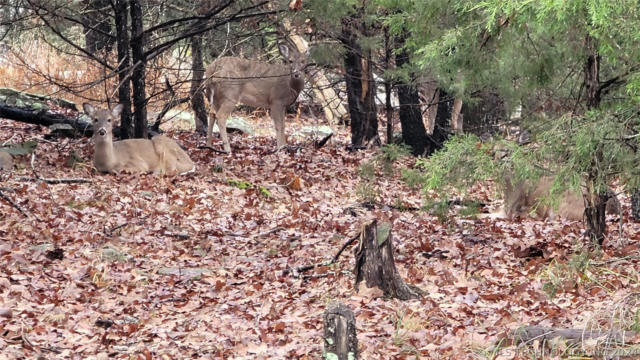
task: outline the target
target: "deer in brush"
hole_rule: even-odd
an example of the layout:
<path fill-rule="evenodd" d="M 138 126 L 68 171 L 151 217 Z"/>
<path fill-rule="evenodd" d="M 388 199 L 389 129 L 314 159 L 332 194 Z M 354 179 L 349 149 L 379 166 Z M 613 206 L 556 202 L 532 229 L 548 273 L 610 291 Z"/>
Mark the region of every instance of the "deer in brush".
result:
<path fill-rule="evenodd" d="M 0 171 L 11 171 L 13 168 L 13 160 L 12 155 L 7 152 L 3 150 L 0 150 Z"/>
<path fill-rule="evenodd" d="M 117 173 L 121 172 L 140 173 L 152 172 L 158 174 L 182 174 L 194 171 L 196 167 L 187 154 L 174 140 L 162 135 L 154 136 L 151 140 L 145 139 L 129 139 L 114 142 L 112 132 L 114 122 L 118 119 L 123 108 L 123 104 L 118 104 L 112 109 L 99 109 L 86 102 L 83 107 L 86 114 L 93 119 L 94 133 L 93 138 L 95 145 L 93 162 L 96 169 L 102 172 Z"/>
<path fill-rule="evenodd" d="M 207 67 L 205 74 L 207 80 L 205 90 L 209 103 L 210 113 L 206 138 L 206 145 L 211 147 L 212 137 L 213 118 L 217 121 L 225 153 L 231 151 L 226 128 L 227 120 L 238 103 L 250 106 L 268 108 L 275 128 L 278 148 L 284 147 L 286 143 L 284 127 L 284 118 L 286 107 L 292 104 L 297 98 L 304 86 L 304 71 L 307 55 L 289 49 L 288 45 L 280 44 L 278 48 L 280 53 L 289 65 L 274 64 L 234 57 L 220 57 Z"/>
<path fill-rule="evenodd" d="M 535 215 L 540 218 L 547 218 L 552 220 L 559 217 L 569 220 L 582 221 L 584 215 L 585 207 L 582 195 L 572 191 L 568 190 L 563 193 L 557 209 L 541 202 L 540 200 L 549 195 L 553 182 L 553 178 L 549 177 L 541 177 L 534 186 L 531 183 L 521 182 L 514 185 L 507 176 L 505 185 L 504 208 L 505 215 L 509 218 L 513 218 L 527 214 L 534 208 Z M 610 197 L 606 205 L 606 212 L 609 214 L 620 214 L 620 204 L 617 198 L 611 189 L 609 189 Z"/>

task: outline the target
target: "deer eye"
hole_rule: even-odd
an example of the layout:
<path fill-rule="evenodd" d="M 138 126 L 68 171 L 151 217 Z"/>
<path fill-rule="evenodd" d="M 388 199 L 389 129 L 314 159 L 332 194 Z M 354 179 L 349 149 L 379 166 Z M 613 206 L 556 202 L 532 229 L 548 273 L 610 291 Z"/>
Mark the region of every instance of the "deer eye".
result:
<path fill-rule="evenodd" d="M 109 118 L 107 121 L 109 123 L 111 123 L 112 119 Z"/>

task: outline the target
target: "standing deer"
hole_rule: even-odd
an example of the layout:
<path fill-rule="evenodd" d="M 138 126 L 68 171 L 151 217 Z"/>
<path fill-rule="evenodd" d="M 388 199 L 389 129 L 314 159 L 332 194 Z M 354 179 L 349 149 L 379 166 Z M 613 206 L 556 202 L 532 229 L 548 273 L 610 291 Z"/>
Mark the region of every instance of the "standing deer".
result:
<path fill-rule="evenodd" d="M 116 173 L 120 172 L 143 173 L 152 172 L 158 174 L 182 174 L 194 171 L 196 167 L 187 154 L 174 140 L 162 135 L 154 136 L 151 140 L 145 139 L 129 139 L 114 142 L 112 133 L 113 123 L 118 119 L 123 108 L 123 104 L 118 104 L 112 109 L 96 109 L 91 104 L 85 103 L 83 107 L 86 114 L 93 119 L 94 131 L 93 139 L 95 144 L 94 157 L 93 163 L 97 170 L 103 172 Z"/>
<path fill-rule="evenodd" d="M 211 147 L 213 119 L 217 121 L 225 153 L 231 151 L 226 128 L 226 121 L 238 103 L 250 106 L 269 108 L 276 132 L 278 149 L 285 146 L 284 118 L 286 107 L 292 104 L 297 98 L 304 86 L 304 68 L 306 64 L 306 56 L 296 51 L 290 51 L 288 46 L 281 43 L 278 47 L 280 53 L 289 65 L 272 64 L 234 57 L 221 57 L 208 66 L 205 73 L 207 81 L 205 93 L 209 100 L 210 114 L 207 131 L 206 145 Z"/>

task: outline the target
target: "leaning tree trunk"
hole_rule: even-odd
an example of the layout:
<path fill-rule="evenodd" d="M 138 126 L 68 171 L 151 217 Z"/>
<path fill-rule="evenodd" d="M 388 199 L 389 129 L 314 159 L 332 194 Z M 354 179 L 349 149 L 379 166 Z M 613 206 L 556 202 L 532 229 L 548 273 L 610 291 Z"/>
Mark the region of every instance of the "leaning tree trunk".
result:
<path fill-rule="evenodd" d="M 128 12 L 127 6 L 128 0 L 116 0 L 114 9 L 117 39 L 117 50 L 119 82 L 118 95 L 119 103 L 124 105 L 121 115 L 121 138 L 128 139 L 133 137 L 133 130 L 131 114 L 130 82 L 127 73 L 130 66 L 130 57 L 129 53 L 130 49 L 128 29 Z"/>
<path fill-rule="evenodd" d="M 340 39 L 346 50 L 344 57 L 346 86 L 349 109 L 351 120 L 351 140 L 353 148 L 359 148 L 374 145 L 379 145 L 377 114 L 375 102 L 375 83 L 373 77 L 373 65 L 370 50 L 363 50 L 358 41 L 359 37 L 366 35 L 364 30 L 363 19 L 357 16 L 351 16 L 343 19 L 342 24 L 342 33 Z"/>
<path fill-rule="evenodd" d="M 131 80 L 133 88 L 134 120 L 134 136 L 137 138 L 147 138 L 148 131 L 147 130 L 146 92 L 145 85 L 145 74 L 146 60 L 144 56 L 143 16 L 141 4 L 139 0 L 130 0 L 131 26 L 131 39 L 132 61 L 133 70 L 131 76 Z"/>
<path fill-rule="evenodd" d="M 344 304 L 331 302 L 324 313 L 324 340 L 323 359 L 330 360 L 350 360 L 358 358 L 358 344 L 356 332 L 356 322 L 354 314 L 352 310 Z"/>
<path fill-rule="evenodd" d="M 586 181 L 585 208 L 585 220 L 587 228 L 587 232 L 590 238 L 597 241 L 602 245 L 606 231 L 606 222 L 605 209 L 609 194 L 600 190 L 596 183 L 598 165 L 603 162 L 601 151 L 596 151 L 591 168 L 593 170 L 588 173 Z M 586 97 L 586 105 L 588 109 L 595 109 L 599 108 L 601 99 L 599 86 L 600 56 L 594 43 L 595 40 L 588 34 L 585 39 L 585 45 L 588 55 L 584 67 L 584 81 Z"/>
<path fill-rule="evenodd" d="M 357 292 L 360 284 L 364 280 L 367 287 L 371 288 L 376 287 L 383 291 L 384 295 L 404 300 L 412 299 L 421 297 L 422 291 L 416 287 L 407 285 L 400 276 L 396 268 L 393 255 L 393 242 L 391 234 L 391 226 L 387 223 L 377 226 L 377 220 L 374 219 L 364 224 L 361 232 L 359 245 L 355 253 L 356 263 L 354 271 L 356 276 L 355 287 Z"/>
<path fill-rule="evenodd" d="M 205 71 L 204 66 L 202 50 L 202 35 L 196 35 L 191 38 L 192 52 L 192 71 L 193 75 L 191 83 L 190 93 L 191 97 L 191 106 L 194 113 L 195 123 L 197 132 L 204 133 L 207 127 L 207 112 L 206 110 L 203 92 L 203 80 Z"/>

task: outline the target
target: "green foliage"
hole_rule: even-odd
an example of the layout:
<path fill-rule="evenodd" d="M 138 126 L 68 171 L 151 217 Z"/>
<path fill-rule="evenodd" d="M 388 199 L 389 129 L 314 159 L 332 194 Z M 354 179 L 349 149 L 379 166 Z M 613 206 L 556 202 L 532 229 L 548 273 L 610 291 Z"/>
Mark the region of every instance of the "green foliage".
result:
<path fill-rule="evenodd" d="M 224 169 L 223 165 L 219 164 L 217 164 L 212 167 L 212 172 L 217 173 L 221 173 L 225 170 Z"/>
<path fill-rule="evenodd" d="M 271 192 L 265 187 L 261 185 L 255 185 L 250 182 L 246 181 L 242 181 L 233 179 L 228 179 L 227 182 L 230 185 L 242 190 L 254 189 L 260 195 L 266 198 L 271 198 L 272 196 Z"/>
<path fill-rule="evenodd" d="M 478 181 L 483 181 L 495 177 L 496 169 L 493 159 L 493 152 L 490 144 L 482 143 L 475 135 L 465 135 L 461 136 L 455 136 L 445 143 L 443 149 L 435 153 L 430 158 L 421 158 L 416 161 L 416 169 L 423 172 L 409 171 L 403 171 L 403 178 L 412 185 L 420 184 L 425 193 L 434 190 L 443 195 L 452 188 L 463 190 L 469 187 Z"/>
<path fill-rule="evenodd" d="M 239 189 L 248 189 L 248 188 L 252 187 L 252 184 L 250 182 L 246 181 L 242 181 L 233 179 L 230 179 L 226 182 L 230 185 L 238 188 Z"/>
<path fill-rule="evenodd" d="M 558 294 L 564 291 L 573 289 L 577 286 L 584 286 L 591 283 L 599 284 L 599 282 L 596 276 L 593 274 L 596 270 L 593 264 L 592 258 L 599 255 L 584 249 L 572 255 L 568 262 L 564 263 L 554 260 L 541 272 L 540 276 L 543 281 L 543 291 L 552 299 Z"/>

